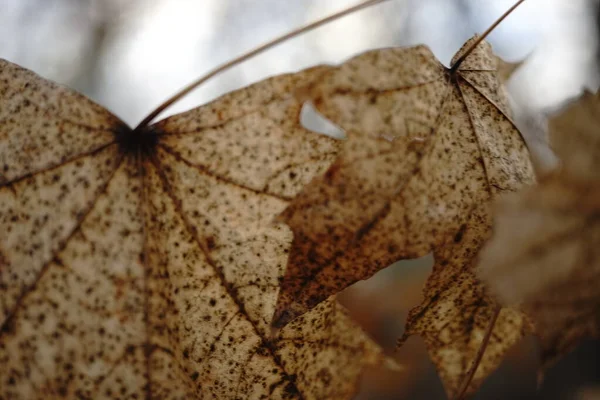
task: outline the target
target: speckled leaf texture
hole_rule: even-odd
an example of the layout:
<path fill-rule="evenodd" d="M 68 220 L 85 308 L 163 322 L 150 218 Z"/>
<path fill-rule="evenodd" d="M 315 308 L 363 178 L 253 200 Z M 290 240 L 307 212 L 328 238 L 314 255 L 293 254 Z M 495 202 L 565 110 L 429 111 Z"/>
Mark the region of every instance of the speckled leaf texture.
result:
<path fill-rule="evenodd" d="M 281 217 L 294 231 L 294 241 L 274 321 L 274 326 L 284 326 L 286 322 L 314 307 L 329 296 L 397 261 L 434 253 L 436 264 L 424 292 L 425 300 L 409 316 L 406 333 L 423 335 L 450 397 L 454 395 L 481 345 L 484 332 L 496 306 L 473 274 L 474 257 L 490 232 L 489 201 L 500 193 L 513 191 L 534 181 L 533 171 L 524 141 L 509 117 L 502 87 L 498 84 L 496 62 L 489 45 L 483 41 L 454 72 L 442 66 L 427 47 L 394 48 L 371 51 L 350 60 L 326 73 L 312 88 L 313 101 L 319 111 L 346 131 L 347 137 L 339 157 L 324 175 L 317 177 L 291 204 Z M 502 354 L 520 338 L 525 328 L 523 315 L 507 308 L 502 313 L 471 388 L 475 387 L 499 362 Z M 475 38 L 467 42 L 455 59 L 471 44 Z"/>
<path fill-rule="evenodd" d="M 323 72 L 323 68 L 275 77 L 229 94 L 209 104 L 139 130 L 131 130 L 110 113 L 78 94 L 0 59 L 0 399 L 144 399 L 344 399 L 353 396 L 361 369 L 382 359 L 380 349 L 363 334 L 334 300 L 329 300 L 272 338 L 270 324 L 292 237 L 289 227 L 271 222 L 311 177 L 327 169 L 336 153 L 338 145 L 332 139 L 306 131 L 295 124 L 302 106 L 293 93 Z"/>
<path fill-rule="evenodd" d="M 542 365 L 546 367 L 567 353 L 584 338 L 600 337 L 600 96 L 587 93 L 550 121 L 551 143 L 562 163 L 562 167 L 542 179 L 538 185 L 503 199 L 497 206 L 493 237 L 482 253 L 480 275 L 505 304 L 520 304 L 535 322 L 542 347 Z"/>

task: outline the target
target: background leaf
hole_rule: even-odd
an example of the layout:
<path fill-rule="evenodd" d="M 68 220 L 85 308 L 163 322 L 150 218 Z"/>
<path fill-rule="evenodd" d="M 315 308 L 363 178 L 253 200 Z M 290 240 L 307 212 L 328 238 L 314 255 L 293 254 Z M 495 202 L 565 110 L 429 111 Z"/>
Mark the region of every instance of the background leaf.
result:
<path fill-rule="evenodd" d="M 550 121 L 552 144 L 562 163 L 560 168 L 542 180 L 539 185 L 503 199 L 497 206 L 494 237 L 482 253 L 481 276 L 506 304 L 520 304 L 536 323 L 537 333 L 541 338 L 543 367 L 546 367 L 567 353 L 584 338 L 597 337 L 600 331 L 599 323 L 600 301 L 597 293 L 600 256 L 597 245 L 600 241 L 600 137 L 598 133 L 598 96 L 586 93 L 576 102 L 570 105 Z"/>

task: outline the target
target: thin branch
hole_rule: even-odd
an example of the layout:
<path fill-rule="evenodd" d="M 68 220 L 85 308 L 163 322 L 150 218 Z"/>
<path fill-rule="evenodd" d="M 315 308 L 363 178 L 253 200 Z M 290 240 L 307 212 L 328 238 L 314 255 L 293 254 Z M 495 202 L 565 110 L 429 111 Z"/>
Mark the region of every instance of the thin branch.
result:
<path fill-rule="evenodd" d="M 317 28 L 323 25 L 368 7 L 387 1 L 388 0 L 368 0 L 329 16 L 321 19 L 285 34 L 219 66 L 181 90 L 158 107 L 145 118 L 139 124 L 135 129 L 136 131 L 146 126 L 155 118 L 167 108 L 177 101 L 208 80 L 230 68 L 247 60 L 269 49 L 290 39 Z"/>

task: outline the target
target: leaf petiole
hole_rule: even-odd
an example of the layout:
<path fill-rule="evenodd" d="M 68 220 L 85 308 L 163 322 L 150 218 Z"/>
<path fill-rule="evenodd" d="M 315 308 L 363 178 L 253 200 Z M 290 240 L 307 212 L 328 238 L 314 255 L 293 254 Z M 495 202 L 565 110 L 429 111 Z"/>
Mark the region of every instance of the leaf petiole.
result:
<path fill-rule="evenodd" d="M 501 309 L 501 306 L 497 306 L 491 319 L 488 326 L 483 339 L 481 345 L 471 366 L 465 378 L 462 383 L 455 400 L 462 400 L 464 397 L 482 359 L 490 339 Z"/>
<path fill-rule="evenodd" d="M 388 0 L 368 0 L 353 6 L 345 9 L 287 33 L 231 60 L 217 67 L 182 89 L 159 106 L 140 122 L 135 129 L 135 132 L 148 125 L 155 118 L 166 109 L 205 82 L 217 75 L 267 50 L 288 40 L 317 28 L 328 23 L 368 7 L 387 1 Z"/>
<path fill-rule="evenodd" d="M 462 63 L 483 40 L 485 40 L 488 35 L 505 19 L 517 8 L 526 0 L 519 0 L 511 7 L 501 16 L 475 41 L 471 45 L 456 61 L 450 68 L 450 72 L 455 72 L 459 68 Z"/>

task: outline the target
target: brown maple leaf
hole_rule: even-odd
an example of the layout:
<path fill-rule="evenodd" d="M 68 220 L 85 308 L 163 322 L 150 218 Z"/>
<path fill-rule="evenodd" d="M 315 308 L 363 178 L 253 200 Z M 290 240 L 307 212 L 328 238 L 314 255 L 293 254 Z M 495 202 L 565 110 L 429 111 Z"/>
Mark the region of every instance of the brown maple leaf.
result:
<path fill-rule="evenodd" d="M 583 339 L 600 336 L 600 298 L 598 294 L 600 267 L 600 146 L 600 96 L 587 93 L 550 121 L 551 143 L 561 162 L 561 168 L 542 179 L 538 185 L 503 199 L 498 204 L 493 238 L 481 254 L 481 276 L 505 304 L 520 304 L 535 323 L 542 346 L 542 366 L 546 367 L 570 350 Z"/>
<path fill-rule="evenodd" d="M 510 118 L 497 76 L 496 64 L 489 45 L 481 41 L 469 55 L 474 37 L 456 55 L 451 70 L 441 66 L 427 47 L 397 48 L 372 51 L 356 57 L 325 73 L 312 88 L 313 103 L 321 113 L 346 131 L 347 138 L 336 161 L 325 174 L 314 179 L 281 216 L 294 232 L 294 241 L 273 325 L 280 326 L 315 306 L 332 294 L 398 260 L 419 257 L 433 251 L 436 261 L 435 270 L 425 290 L 425 300 L 410 316 L 406 333 L 422 333 L 450 394 L 455 394 L 483 342 L 483 334 L 496 310 L 495 302 L 486 295 L 473 274 L 473 257 L 488 235 L 490 225 L 487 204 L 499 193 L 513 191 L 535 180 L 525 144 Z M 498 365 L 499 357 L 523 332 L 523 317 L 509 310 L 502 312 L 496 328 L 500 333 L 515 328 L 517 332 L 506 337 L 492 336 L 479 376 Z"/>
<path fill-rule="evenodd" d="M 342 399 L 353 395 L 358 375 L 365 365 L 381 361 L 381 350 L 359 330 L 335 301 L 331 299 L 271 338 L 270 323 L 292 238 L 289 227 L 270 223 L 307 181 L 330 165 L 338 149 L 333 139 L 306 131 L 295 124 L 302 106 L 293 93 L 323 72 L 323 68 L 275 77 L 226 95 L 205 106 L 132 130 L 104 109 L 80 95 L 0 59 L 0 319 L 0 398 L 95 398 Z"/>

